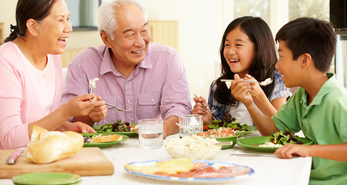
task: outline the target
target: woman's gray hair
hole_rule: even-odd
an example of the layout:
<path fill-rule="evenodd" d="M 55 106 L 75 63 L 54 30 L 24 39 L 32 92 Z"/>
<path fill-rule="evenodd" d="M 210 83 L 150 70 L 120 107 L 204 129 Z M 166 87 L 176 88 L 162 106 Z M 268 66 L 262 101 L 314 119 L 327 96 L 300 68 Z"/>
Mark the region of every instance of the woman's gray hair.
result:
<path fill-rule="evenodd" d="M 143 3 L 138 0 L 108 0 L 110 1 L 103 2 L 99 8 L 97 13 L 98 19 L 98 27 L 99 31 L 105 31 L 113 41 L 115 37 L 114 34 L 118 27 L 118 24 L 116 20 L 116 8 L 120 6 L 120 4 L 131 3 L 137 6 L 142 12 L 146 21 L 147 21 L 147 11 L 146 7 Z"/>

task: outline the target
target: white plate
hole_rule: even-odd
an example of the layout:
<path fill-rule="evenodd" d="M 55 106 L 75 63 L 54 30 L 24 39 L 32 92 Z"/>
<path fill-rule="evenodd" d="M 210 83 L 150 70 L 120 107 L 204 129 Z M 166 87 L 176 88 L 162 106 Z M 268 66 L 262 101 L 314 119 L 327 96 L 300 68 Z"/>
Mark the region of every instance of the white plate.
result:
<path fill-rule="evenodd" d="M 248 173 L 243 175 L 233 177 L 221 178 L 193 178 L 173 177 L 162 176 L 156 175 L 148 174 L 140 172 L 128 170 L 125 166 L 125 170 L 130 173 L 136 175 L 148 178 L 162 180 L 174 182 L 173 181 L 185 182 L 188 183 L 188 182 L 209 183 L 219 183 L 224 182 L 241 179 L 247 178 L 253 175 L 254 171 L 251 167 L 243 166 L 252 170 Z M 214 167 L 218 169 L 219 166 L 242 166 L 244 165 L 240 165 L 231 163 L 212 161 L 206 160 L 193 160 L 193 164 L 195 162 L 202 162 L 208 164 L 204 167 L 210 167 L 208 166 Z M 126 165 L 130 165 L 149 166 L 157 166 L 154 164 L 163 161 L 167 161 L 165 160 L 148 160 L 150 161 L 138 162 L 133 162 Z"/>

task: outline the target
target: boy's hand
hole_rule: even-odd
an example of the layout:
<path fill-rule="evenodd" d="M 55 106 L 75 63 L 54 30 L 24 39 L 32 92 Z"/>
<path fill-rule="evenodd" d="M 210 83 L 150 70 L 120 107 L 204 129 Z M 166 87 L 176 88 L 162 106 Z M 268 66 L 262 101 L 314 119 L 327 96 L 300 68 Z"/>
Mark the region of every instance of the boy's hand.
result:
<path fill-rule="evenodd" d="M 289 159 L 293 157 L 294 156 L 304 157 L 311 156 L 310 153 L 310 146 L 306 145 L 298 144 L 287 144 L 277 149 L 274 154 L 278 156 L 280 158 L 285 159 Z"/>
<path fill-rule="evenodd" d="M 250 83 L 243 82 L 243 79 L 240 78 L 238 74 L 236 74 L 234 75 L 234 79 L 231 83 L 231 88 L 230 86 L 231 92 L 231 93 L 235 98 L 241 102 L 246 106 L 247 106 L 253 103 L 253 100 L 250 93 L 251 90 Z"/>

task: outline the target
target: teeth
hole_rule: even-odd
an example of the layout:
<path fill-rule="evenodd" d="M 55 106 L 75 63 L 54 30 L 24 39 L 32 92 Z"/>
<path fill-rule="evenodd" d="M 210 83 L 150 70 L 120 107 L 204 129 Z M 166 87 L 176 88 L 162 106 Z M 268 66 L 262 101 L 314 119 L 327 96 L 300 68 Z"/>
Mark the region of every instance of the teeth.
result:
<path fill-rule="evenodd" d="M 68 39 L 66 38 L 60 38 L 57 40 L 65 41 Z"/>
<path fill-rule="evenodd" d="M 133 51 L 131 52 L 136 54 L 142 52 L 140 51 Z"/>
<path fill-rule="evenodd" d="M 235 63 L 233 62 L 238 62 L 240 60 L 230 60 L 230 62 Z"/>
<path fill-rule="evenodd" d="M 285 77 L 283 76 L 285 75 L 281 74 L 281 78 Z"/>

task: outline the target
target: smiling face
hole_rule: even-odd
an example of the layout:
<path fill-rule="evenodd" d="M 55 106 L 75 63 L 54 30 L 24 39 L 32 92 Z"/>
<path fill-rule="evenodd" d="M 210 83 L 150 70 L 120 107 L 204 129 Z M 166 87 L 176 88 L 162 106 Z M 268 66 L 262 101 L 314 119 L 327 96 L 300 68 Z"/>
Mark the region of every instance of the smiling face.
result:
<path fill-rule="evenodd" d="M 144 60 L 148 47 L 151 37 L 148 27 L 147 22 L 143 14 L 139 8 L 135 5 L 131 4 L 124 5 L 121 4 L 117 10 L 117 18 L 118 28 L 114 33 L 115 39 L 110 41 L 108 47 L 111 48 L 113 56 L 112 55 L 115 66 L 119 66 L 128 67 L 126 66 L 134 67 L 138 64 Z"/>
<path fill-rule="evenodd" d="M 301 77 L 300 73 L 302 73 L 301 71 L 300 62 L 299 62 L 303 56 L 299 56 L 297 60 L 293 60 L 293 56 L 292 52 L 286 45 L 286 41 L 279 41 L 278 54 L 279 52 L 279 59 L 275 67 L 277 68 L 282 77 L 282 81 L 285 83 L 286 87 L 293 87 L 300 86 L 299 82 Z"/>
<path fill-rule="evenodd" d="M 67 38 L 68 40 L 69 35 L 72 30 L 70 19 L 70 14 L 67 7 L 66 3 L 62 0 L 57 0 L 54 4 L 49 15 L 40 22 L 38 23 L 39 27 L 38 32 L 38 39 L 39 47 L 43 49 L 45 53 L 52 54 L 61 54 L 65 51 L 66 43 Z"/>
<path fill-rule="evenodd" d="M 240 27 L 236 27 L 236 28 L 228 33 L 224 44 L 224 52 L 223 52 L 225 60 L 226 60 L 229 66 L 231 71 L 239 74 L 241 78 L 244 78 L 245 74 L 248 74 L 255 55 L 255 48 L 254 44 L 245 33 L 241 31 Z"/>

